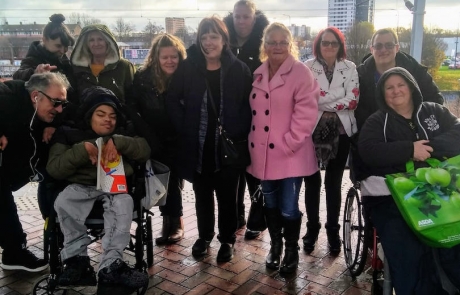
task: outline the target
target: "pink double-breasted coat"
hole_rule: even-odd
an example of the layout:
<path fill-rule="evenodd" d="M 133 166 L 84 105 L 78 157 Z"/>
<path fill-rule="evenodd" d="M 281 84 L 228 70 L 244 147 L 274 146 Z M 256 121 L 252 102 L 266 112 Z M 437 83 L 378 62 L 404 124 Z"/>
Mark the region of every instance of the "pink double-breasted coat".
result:
<path fill-rule="evenodd" d="M 251 164 L 246 170 L 260 180 L 273 180 L 311 175 L 319 169 L 311 136 L 316 124 L 318 112 L 319 86 L 309 68 L 302 63 L 289 56 L 269 82 L 269 72 L 268 61 L 264 62 L 254 73 L 253 88 L 250 95 L 250 104 L 252 111 L 252 124 L 248 142 L 251 158 Z"/>

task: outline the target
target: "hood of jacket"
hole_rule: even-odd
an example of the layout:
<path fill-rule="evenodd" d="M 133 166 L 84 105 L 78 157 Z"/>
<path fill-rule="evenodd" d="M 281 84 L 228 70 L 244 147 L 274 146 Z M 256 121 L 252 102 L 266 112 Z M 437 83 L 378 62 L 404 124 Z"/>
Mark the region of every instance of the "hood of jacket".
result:
<path fill-rule="evenodd" d="M 262 11 L 256 9 L 255 16 L 255 23 L 250 35 L 244 46 L 248 46 L 258 50 L 260 45 L 263 34 L 264 29 L 268 26 L 269 22 L 267 18 Z M 229 32 L 230 38 L 230 47 L 238 47 L 238 43 L 236 38 L 237 34 L 234 27 L 233 12 L 230 12 L 224 19 L 224 23 L 225 23 Z"/>
<path fill-rule="evenodd" d="M 187 50 L 187 58 L 193 65 L 197 67 L 200 72 L 205 76 L 206 70 L 206 60 L 201 50 L 198 45 L 192 44 Z M 220 60 L 222 65 L 222 73 L 225 73 L 226 70 L 229 69 L 230 65 L 234 63 L 237 59 L 231 51 L 231 50 L 224 47 L 222 51 Z"/>
<path fill-rule="evenodd" d="M 378 107 L 382 110 L 386 112 L 394 112 L 387 104 L 385 100 L 384 91 L 384 85 L 386 81 L 390 76 L 394 75 L 398 75 L 402 77 L 409 85 L 412 91 L 412 101 L 414 105 L 414 109 L 416 109 L 421 105 L 423 101 L 423 97 L 421 93 L 420 89 L 414 77 L 405 69 L 401 67 L 396 67 L 390 69 L 383 73 L 378 82 L 376 88 L 376 92 L 375 94 Z"/>
<path fill-rule="evenodd" d="M 89 25 L 83 28 L 79 37 L 72 52 L 70 59 L 73 65 L 78 66 L 86 67 L 90 66 L 91 62 L 91 55 L 89 50 L 83 50 L 83 46 L 87 46 L 87 44 L 84 44 L 86 40 L 86 36 L 91 32 L 98 31 L 104 35 L 109 43 L 111 49 L 109 54 L 105 60 L 104 65 L 114 64 L 120 60 L 120 53 L 115 37 L 106 25 L 100 24 L 96 24 L 92 25 Z"/>

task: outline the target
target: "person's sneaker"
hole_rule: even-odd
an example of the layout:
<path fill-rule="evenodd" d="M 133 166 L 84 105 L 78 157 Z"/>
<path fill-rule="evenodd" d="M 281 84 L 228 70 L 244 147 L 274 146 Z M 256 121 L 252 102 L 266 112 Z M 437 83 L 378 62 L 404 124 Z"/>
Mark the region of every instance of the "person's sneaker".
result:
<path fill-rule="evenodd" d="M 194 244 L 192 247 L 192 255 L 195 256 L 202 256 L 206 254 L 207 252 L 207 250 L 211 242 L 212 241 L 206 241 L 205 239 L 199 238 Z"/>
<path fill-rule="evenodd" d="M 217 255 L 217 259 L 216 257 L 217 262 L 227 262 L 233 259 L 233 245 L 228 243 L 222 243 Z"/>
<path fill-rule="evenodd" d="M 18 250 L 11 250 L 5 249 L 3 250 L 1 267 L 6 270 L 23 270 L 31 272 L 39 272 L 45 270 L 48 266 L 47 262 L 43 259 L 37 257 L 30 251 L 26 248 Z"/>
<path fill-rule="evenodd" d="M 58 282 L 60 286 L 70 287 L 83 286 L 95 286 L 97 283 L 95 272 L 93 267 L 91 266 L 90 261 L 88 256 L 76 256 L 65 260 L 64 263 L 64 271 L 60 276 Z"/>
<path fill-rule="evenodd" d="M 98 280 L 99 284 L 116 284 L 124 286 L 135 289 L 143 287 L 148 284 L 148 275 L 139 271 L 129 267 L 125 262 L 117 258 L 113 263 L 106 267 L 100 270 L 98 274 Z"/>

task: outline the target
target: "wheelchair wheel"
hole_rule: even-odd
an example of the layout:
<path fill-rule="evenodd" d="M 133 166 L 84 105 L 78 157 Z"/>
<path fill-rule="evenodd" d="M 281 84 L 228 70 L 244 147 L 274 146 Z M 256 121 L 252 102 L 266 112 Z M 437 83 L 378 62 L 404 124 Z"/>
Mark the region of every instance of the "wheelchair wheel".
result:
<path fill-rule="evenodd" d="M 40 278 L 39 278 L 37 282 L 34 286 L 32 294 L 35 295 L 49 295 L 54 294 L 59 295 L 63 295 L 67 294 L 67 289 L 60 289 L 57 285 L 57 280 L 51 275 L 45 275 Z"/>
<path fill-rule="evenodd" d="M 153 248 L 152 226 L 151 216 L 148 216 L 146 219 L 146 244 L 146 248 L 147 254 L 146 252 L 147 260 L 147 266 L 148 268 L 152 266 L 153 266 L 154 261 Z"/>
<path fill-rule="evenodd" d="M 357 186 L 353 186 L 348 191 L 344 209 L 343 226 L 343 238 L 345 262 L 353 278 L 360 275 L 364 268 L 366 263 L 367 256 L 368 240 L 366 236 L 367 232 L 363 218 L 361 201 Z"/>

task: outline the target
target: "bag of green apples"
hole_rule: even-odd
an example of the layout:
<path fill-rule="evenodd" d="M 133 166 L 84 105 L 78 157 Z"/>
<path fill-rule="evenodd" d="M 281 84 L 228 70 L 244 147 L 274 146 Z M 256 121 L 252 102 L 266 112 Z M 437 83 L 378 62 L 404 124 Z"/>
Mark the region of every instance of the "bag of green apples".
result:
<path fill-rule="evenodd" d="M 456 245 L 460 244 L 460 155 L 441 162 L 435 159 L 429 159 L 426 161 L 431 167 L 414 169 L 414 163 L 411 161 L 406 164 L 407 172 L 388 175 L 386 177 L 386 183 L 402 215 L 409 226 L 424 243 L 432 247 L 450 248 Z"/>

